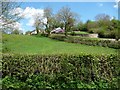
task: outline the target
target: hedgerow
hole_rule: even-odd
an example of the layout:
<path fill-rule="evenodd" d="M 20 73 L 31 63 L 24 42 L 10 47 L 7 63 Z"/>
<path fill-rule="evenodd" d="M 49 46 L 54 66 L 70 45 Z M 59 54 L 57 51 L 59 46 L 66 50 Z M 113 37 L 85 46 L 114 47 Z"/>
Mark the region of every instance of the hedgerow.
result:
<path fill-rule="evenodd" d="M 120 49 L 120 41 L 116 41 L 106 40 L 92 39 L 87 38 L 75 37 L 68 36 L 68 37 L 56 35 L 52 36 L 50 38 L 58 40 L 72 43 L 76 43 L 88 45 L 93 46 L 99 46 L 112 48 L 116 49 Z"/>
<path fill-rule="evenodd" d="M 120 67 L 119 69 L 120 58 L 115 55 L 99 55 L 95 56 L 91 55 L 3 55 L 2 62 L 2 73 L 3 89 L 18 88 L 27 88 L 31 89 L 46 88 L 53 88 L 51 89 L 58 88 L 119 88 L 119 84 L 118 81 L 120 78 Z"/>

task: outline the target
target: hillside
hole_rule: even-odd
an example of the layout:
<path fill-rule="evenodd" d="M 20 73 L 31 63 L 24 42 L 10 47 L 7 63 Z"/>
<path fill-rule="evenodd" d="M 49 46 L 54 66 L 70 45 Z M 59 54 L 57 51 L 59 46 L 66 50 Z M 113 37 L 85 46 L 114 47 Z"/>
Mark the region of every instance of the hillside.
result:
<path fill-rule="evenodd" d="M 3 47 L 5 50 L 6 48 L 5 53 L 15 53 L 20 54 L 18 53 L 23 54 L 78 54 L 82 53 L 91 54 L 114 54 L 116 53 L 116 49 L 102 47 L 94 46 L 90 46 L 78 44 L 68 43 L 54 40 L 44 37 L 26 36 L 28 35 L 5 35 L 4 33 L 3 38 Z"/>

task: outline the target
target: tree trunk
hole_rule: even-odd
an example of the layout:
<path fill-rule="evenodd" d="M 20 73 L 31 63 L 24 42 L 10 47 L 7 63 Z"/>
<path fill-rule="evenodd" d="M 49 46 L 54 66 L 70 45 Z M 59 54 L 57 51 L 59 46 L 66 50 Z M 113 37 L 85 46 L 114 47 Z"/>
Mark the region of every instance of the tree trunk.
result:
<path fill-rule="evenodd" d="M 67 26 L 65 22 L 65 36 L 67 36 Z"/>
<path fill-rule="evenodd" d="M 39 28 L 37 26 L 36 29 L 37 35 L 39 32 Z"/>

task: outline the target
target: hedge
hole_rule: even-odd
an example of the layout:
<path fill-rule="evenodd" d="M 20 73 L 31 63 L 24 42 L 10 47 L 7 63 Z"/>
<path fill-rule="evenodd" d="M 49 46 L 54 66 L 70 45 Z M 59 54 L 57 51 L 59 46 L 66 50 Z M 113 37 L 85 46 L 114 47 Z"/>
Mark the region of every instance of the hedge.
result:
<path fill-rule="evenodd" d="M 116 41 L 106 40 L 92 39 L 88 38 L 76 37 L 68 36 L 68 37 L 56 35 L 52 36 L 50 38 L 58 40 L 72 43 L 76 43 L 88 45 L 93 46 L 99 46 L 112 48 L 116 49 L 120 49 L 120 41 Z"/>
<path fill-rule="evenodd" d="M 3 80 L 3 89 L 18 88 L 27 88 L 31 89 L 40 88 L 53 88 L 51 89 L 60 88 L 119 88 L 119 85 L 118 80 L 120 80 L 120 67 L 119 69 L 120 58 L 116 55 L 99 55 L 95 56 L 91 55 L 3 55 L 2 60 L 2 70 L 3 76 L 2 74 Z"/>

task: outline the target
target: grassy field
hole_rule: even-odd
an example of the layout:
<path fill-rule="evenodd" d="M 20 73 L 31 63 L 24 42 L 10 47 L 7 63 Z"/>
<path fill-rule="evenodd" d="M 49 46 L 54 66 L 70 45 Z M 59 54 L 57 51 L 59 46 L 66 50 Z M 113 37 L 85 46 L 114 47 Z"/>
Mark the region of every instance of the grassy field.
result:
<path fill-rule="evenodd" d="M 80 31 L 73 31 L 77 34 L 90 34 L 88 32 Z"/>
<path fill-rule="evenodd" d="M 75 34 L 90 34 L 88 32 L 80 31 L 74 31 Z M 68 32 L 69 35 L 71 32 Z"/>
<path fill-rule="evenodd" d="M 6 47 L 11 50 L 9 52 L 9 53 L 26 54 L 78 54 L 82 53 L 89 54 L 114 54 L 116 53 L 116 49 L 101 47 L 94 46 L 90 46 L 78 44 L 69 43 L 60 41 L 53 40 L 49 38 L 43 37 L 28 36 L 26 35 L 3 35 L 3 41 L 5 41 L 5 43 L 3 43 L 3 48 Z M 6 53 L 8 53 L 7 51 Z"/>

